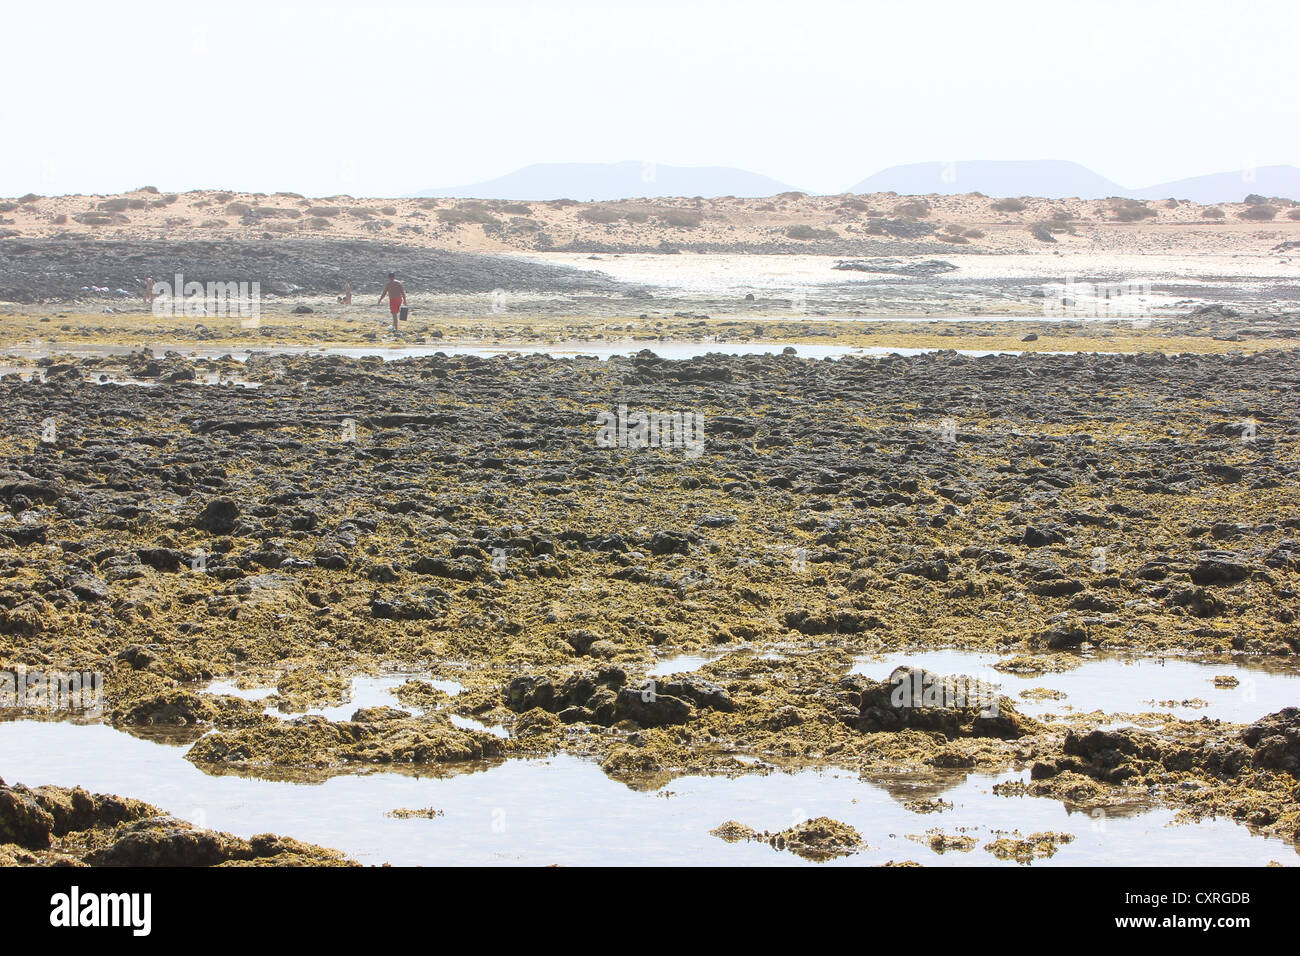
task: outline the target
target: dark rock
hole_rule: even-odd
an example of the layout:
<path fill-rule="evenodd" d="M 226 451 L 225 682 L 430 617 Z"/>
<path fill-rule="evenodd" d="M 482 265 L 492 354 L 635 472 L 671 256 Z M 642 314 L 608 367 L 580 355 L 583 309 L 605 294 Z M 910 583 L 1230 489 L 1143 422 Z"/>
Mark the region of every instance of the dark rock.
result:
<path fill-rule="evenodd" d="M 201 867 L 212 866 L 233 858 L 229 846 L 220 834 L 205 830 L 198 830 L 183 822 L 169 818 L 155 818 L 136 822 L 118 841 L 103 849 L 94 851 L 86 857 L 94 866 L 113 867 Z"/>
<path fill-rule="evenodd" d="M 1053 627 L 1039 635 L 1039 640 L 1052 649 L 1076 648 L 1088 640 L 1088 633 L 1081 628 L 1062 624 Z"/>
<path fill-rule="evenodd" d="M 1242 740 L 1254 750 L 1253 761 L 1256 766 L 1266 769 L 1278 770 L 1300 778 L 1300 707 L 1288 707 L 1264 717 L 1247 727 L 1241 734 Z"/>
<path fill-rule="evenodd" d="M 659 693 L 648 685 L 646 689 L 624 688 L 618 692 L 615 707 L 615 714 L 618 720 L 631 720 L 643 727 L 654 727 L 685 723 L 695 717 L 695 710 L 690 703 L 673 696 Z"/>
<path fill-rule="evenodd" d="M 188 565 L 188 558 L 179 550 L 167 548 L 148 548 L 146 549 L 139 549 L 136 553 L 142 564 L 146 565 L 160 571 L 171 572 L 179 571 L 183 565 Z"/>
<path fill-rule="evenodd" d="M 16 788 L 2 787 L 0 791 L 0 844 L 11 843 L 30 849 L 48 849 L 55 824 L 54 817 L 39 804 L 30 792 Z"/>
<path fill-rule="evenodd" d="M 240 510 L 234 501 L 229 498 L 218 498 L 211 501 L 204 507 L 195 520 L 194 524 L 196 528 L 215 534 L 227 534 L 234 530 L 236 522 L 240 514 Z"/>
<path fill-rule="evenodd" d="M 1190 573 L 1191 581 L 1198 586 L 1233 584 L 1250 577 L 1251 569 L 1240 556 L 1229 552 L 1209 552 L 1202 555 Z"/>
<path fill-rule="evenodd" d="M 192 725 L 213 720 L 218 712 L 215 706 L 208 698 L 186 691 L 170 689 L 133 702 L 123 708 L 115 709 L 112 716 L 115 723 L 134 725 Z"/>

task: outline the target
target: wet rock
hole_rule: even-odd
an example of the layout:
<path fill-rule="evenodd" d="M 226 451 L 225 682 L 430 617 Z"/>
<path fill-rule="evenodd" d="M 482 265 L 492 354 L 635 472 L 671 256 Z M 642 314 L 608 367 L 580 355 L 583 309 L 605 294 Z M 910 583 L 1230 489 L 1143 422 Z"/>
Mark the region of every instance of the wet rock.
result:
<path fill-rule="evenodd" d="M 572 720 L 564 721 L 562 715 L 558 717 L 540 708 L 534 708 L 524 712 L 516 722 L 514 729 L 514 738 L 526 738 L 532 736 L 542 736 L 555 730 L 562 722 L 569 723 L 577 722 Z"/>
<path fill-rule="evenodd" d="M 209 502 L 198 515 L 194 523 L 196 528 L 215 534 L 228 534 L 234 530 L 240 511 L 235 502 L 229 498 L 218 498 Z"/>
<path fill-rule="evenodd" d="M 170 548 L 147 548 L 137 550 L 137 554 L 142 564 L 146 565 L 160 571 L 171 572 L 179 571 L 183 566 L 188 566 L 189 562 L 188 556 L 178 550 Z"/>
<path fill-rule="evenodd" d="M 118 840 L 110 846 L 90 853 L 87 860 L 93 865 L 109 867 L 164 866 L 204 867 L 216 865 L 231 858 L 231 853 L 219 835 L 211 831 L 196 829 L 185 823 L 165 818 L 155 818 L 137 822 Z"/>
<path fill-rule="evenodd" d="M 69 589 L 75 596 L 84 601 L 91 602 L 98 602 L 108 600 L 109 592 L 106 582 L 96 576 L 88 574 L 79 574 L 72 577 L 69 583 Z"/>
<path fill-rule="evenodd" d="M 907 562 L 895 569 L 892 576 L 908 575 L 917 576 L 933 581 L 948 581 L 950 570 L 946 561 L 942 559 L 933 560 L 919 560 Z"/>
<path fill-rule="evenodd" d="M 47 524 L 22 522 L 0 524 L 0 537 L 6 538 L 17 545 L 26 547 L 36 544 L 43 544 L 47 542 L 49 528 Z"/>
<path fill-rule="evenodd" d="M 681 554 L 688 554 L 690 541 L 687 536 L 679 532 L 659 531 L 654 534 L 647 545 L 653 555 Z"/>
<path fill-rule="evenodd" d="M 152 649 L 134 643 L 116 654 L 115 659 L 125 663 L 135 670 L 144 670 L 158 658 Z"/>
<path fill-rule="evenodd" d="M 348 720 L 359 723 L 379 723 L 387 721 L 407 719 L 411 717 L 411 712 L 387 706 L 377 706 L 368 708 L 360 708 L 353 713 Z"/>
<path fill-rule="evenodd" d="M 1244 473 L 1240 468 L 1222 463 L 1210 463 L 1205 466 L 1205 471 L 1226 483 L 1236 483 L 1241 481 Z"/>
<path fill-rule="evenodd" d="M 583 656 L 588 654 L 593 644 L 600 639 L 600 635 L 588 629 L 572 629 L 563 633 L 563 638 L 573 649 L 578 656 Z"/>
<path fill-rule="evenodd" d="M 700 708 L 708 708 L 729 713 L 735 711 L 735 705 L 724 688 L 695 675 L 686 675 L 665 681 L 655 681 L 655 691 L 688 701 Z"/>
<path fill-rule="evenodd" d="M 44 631 L 45 625 L 40 609 L 33 603 L 25 603 L 7 610 L 0 609 L 0 634 L 6 634 L 24 637 L 32 637 Z"/>
<path fill-rule="evenodd" d="M 1000 696 L 996 687 L 980 681 L 959 676 L 946 677 L 915 667 L 900 666 L 886 680 L 877 682 L 863 677 L 858 711 L 848 722 L 863 732 L 895 732 L 909 728 L 937 732 L 949 738 L 968 737 L 993 737 L 1012 740 L 1036 731 L 1037 723 L 1018 714 L 1010 700 Z"/>
<path fill-rule="evenodd" d="M 507 686 L 504 694 L 506 706 L 518 713 L 535 708 L 550 709 L 556 704 L 555 688 L 549 678 L 541 677 L 524 676 L 513 679 Z"/>
<path fill-rule="evenodd" d="M 417 573 L 463 581 L 473 581 L 479 576 L 482 562 L 466 557 L 450 561 L 441 557 L 423 556 L 412 563 L 411 569 Z"/>
<path fill-rule="evenodd" d="M 1080 581 L 1061 578 L 1036 583 L 1030 586 L 1029 590 L 1033 593 L 1041 596 L 1054 597 L 1064 597 L 1076 594 L 1085 589 L 1085 585 Z"/>
<path fill-rule="evenodd" d="M 39 804 L 30 792 L 17 788 L 0 787 L 0 844 L 10 843 L 30 849 L 44 849 L 48 847 L 55 825 L 54 817 Z"/>
<path fill-rule="evenodd" d="M 203 696 L 180 690 L 169 690 L 134 701 L 124 707 L 115 708 L 111 715 L 114 723 L 137 725 L 173 725 L 183 726 L 213 721 L 218 712 L 211 700 Z"/>
<path fill-rule="evenodd" d="M 1289 707 L 1266 716 L 1247 727 L 1242 733 L 1241 738 L 1253 751 L 1253 761 L 1256 766 L 1266 769 L 1278 770 L 1300 778 L 1300 708 Z"/>
<path fill-rule="evenodd" d="M 441 714 L 405 719 L 386 715 L 380 720 L 332 722 L 316 714 L 287 721 L 270 721 L 249 727 L 215 732 L 198 739 L 185 758 L 197 764 L 219 764 L 241 768 L 267 767 L 324 769 L 355 764 L 440 764 L 500 756 L 504 743 L 492 734 L 455 727 Z"/>
<path fill-rule="evenodd" d="M 1022 838 L 1011 836 L 998 838 L 984 846 L 985 851 L 1000 859 L 1015 861 L 1022 864 L 1029 864 L 1036 859 L 1053 857 L 1060 845 L 1071 843 L 1075 839 L 1073 833 L 1037 832 Z"/>
<path fill-rule="evenodd" d="M 1244 580 L 1250 576 L 1251 570 L 1246 560 L 1236 554 L 1228 552 L 1213 552 L 1202 555 L 1190 573 L 1191 581 L 1198 586 L 1221 585 L 1236 583 Z"/>
<path fill-rule="evenodd" d="M 438 620 L 445 616 L 450 595 L 438 588 L 430 588 L 420 591 L 372 598 L 369 605 L 373 616 L 378 619 L 409 621 Z"/>
<path fill-rule="evenodd" d="M 1100 613 L 1116 613 L 1119 609 L 1119 604 L 1109 598 L 1093 593 L 1080 593 L 1070 602 L 1069 606 L 1072 610 L 1076 610 Z"/>
<path fill-rule="evenodd" d="M 572 723 L 587 714 L 591 722 L 609 725 L 622 718 L 616 715 L 617 692 L 626 682 L 626 674 L 621 668 L 610 666 L 595 672 L 583 671 L 570 675 L 557 687 L 548 676 L 532 675 L 513 678 L 503 690 L 502 695 L 505 704 L 510 710 L 520 713 L 537 708 L 553 713 L 560 713 L 565 723 Z"/>
<path fill-rule="evenodd" d="M 1206 618 L 1221 615 L 1227 610 L 1227 606 L 1220 598 L 1200 587 L 1180 589 L 1169 596 L 1168 603 L 1172 606 L 1186 608 L 1188 612 L 1197 617 Z"/>
<path fill-rule="evenodd" d="M 759 835 L 753 828 L 734 820 L 729 820 L 710 831 L 711 835 L 717 836 L 727 842 L 738 842 L 756 839 Z"/>
<path fill-rule="evenodd" d="M 1082 734 L 1068 730 L 1063 746 L 1063 754 L 1080 758 L 1082 765 L 1063 764 L 1058 768 L 1079 770 L 1092 777 L 1114 783 L 1145 772 L 1157 765 L 1162 749 L 1159 741 L 1152 735 L 1142 732 L 1097 730 Z"/>
<path fill-rule="evenodd" d="M 732 819 L 709 832 L 730 843 L 745 841 L 759 841 L 768 843 L 773 849 L 787 851 L 806 859 L 820 861 L 851 855 L 868 847 L 854 827 L 828 817 L 819 817 L 803 821 L 778 832 L 758 831 Z"/>
<path fill-rule="evenodd" d="M 53 832 L 55 836 L 63 836 L 69 833 L 136 820 L 154 814 L 153 808 L 137 800 L 128 799 L 109 794 L 92 794 L 81 788 L 68 789 L 46 785 L 31 792 L 33 797 L 54 819 Z"/>
<path fill-rule="evenodd" d="M 854 634 L 863 633 L 882 625 L 877 617 L 851 610 L 836 610 L 817 613 L 804 609 L 798 609 L 784 614 L 784 620 L 787 626 L 803 634 L 810 636 L 835 633 Z"/>
<path fill-rule="evenodd" d="M 1025 528 L 1020 542 L 1026 547 L 1037 548 L 1064 542 L 1067 538 L 1064 534 L 1054 529 L 1029 526 Z"/>
<path fill-rule="evenodd" d="M 1058 624 L 1040 634 L 1038 640 L 1049 648 L 1055 650 L 1067 648 L 1077 648 L 1088 640 L 1088 633 L 1081 627 L 1065 624 Z"/>
<path fill-rule="evenodd" d="M 618 720 L 631 720 L 643 727 L 655 727 L 688 722 L 696 716 L 695 708 L 688 702 L 670 695 L 658 693 L 654 688 L 624 688 L 618 692 L 615 705 L 615 715 Z"/>

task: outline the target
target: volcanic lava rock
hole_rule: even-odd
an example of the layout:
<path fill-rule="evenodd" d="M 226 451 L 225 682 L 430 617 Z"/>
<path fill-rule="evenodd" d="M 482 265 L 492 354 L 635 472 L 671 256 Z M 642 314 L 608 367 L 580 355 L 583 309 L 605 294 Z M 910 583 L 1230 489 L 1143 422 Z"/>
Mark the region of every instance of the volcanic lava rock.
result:
<path fill-rule="evenodd" d="M 1266 716 L 1247 727 L 1242 733 L 1242 740 L 1254 750 L 1253 761 L 1256 766 L 1267 769 L 1279 770 L 1300 778 L 1300 708 L 1289 707 Z"/>
<path fill-rule="evenodd" d="M 1191 581 L 1198 586 L 1231 584 L 1242 581 L 1250 576 L 1251 568 L 1241 556 L 1230 552 L 1210 552 L 1201 556 L 1190 573 Z"/>
<path fill-rule="evenodd" d="M 208 502 L 196 518 L 194 524 L 196 528 L 215 534 L 227 534 L 234 530 L 236 522 L 240 514 L 240 510 L 235 502 L 229 498 L 218 498 Z"/>

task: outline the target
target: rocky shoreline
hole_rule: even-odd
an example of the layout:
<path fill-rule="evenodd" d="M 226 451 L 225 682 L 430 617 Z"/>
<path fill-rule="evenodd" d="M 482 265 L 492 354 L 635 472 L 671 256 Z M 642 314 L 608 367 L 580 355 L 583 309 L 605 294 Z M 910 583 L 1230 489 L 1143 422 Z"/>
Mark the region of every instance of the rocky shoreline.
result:
<path fill-rule="evenodd" d="M 224 866 L 348 866 L 351 862 L 335 851 L 270 834 L 261 834 L 247 840 L 199 827 L 168 815 L 141 801 L 102 794 L 91 794 L 81 788 L 8 786 L 0 779 L 0 866 L 195 867 Z"/>
<path fill-rule="evenodd" d="M 159 239 L 124 240 L 71 238 L 0 240 L 0 300 L 19 303 L 79 301 L 95 297 L 85 290 L 91 286 L 127 290 L 138 304 L 147 278 L 170 282 L 175 274 L 182 274 L 187 282 L 259 282 L 263 295 L 339 295 L 350 280 L 360 301 L 365 298 L 359 290 L 381 282 L 390 270 L 400 272 L 409 294 L 436 292 L 447 294 L 490 293 L 494 290 L 560 293 L 621 291 L 622 285 L 591 272 L 532 262 L 521 258 L 440 250 L 372 240 L 252 239 L 169 240 Z"/>
<path fill-rule="evenodd" d="M 1289 839 L 1296 835 L 1300 720 L 1286 711 L 1250 725 L 1167 719 L 1153 729 L 1101 730 L 1102 718 L 1053 723 L 1026 717 L 1005 697 L 994 719 L 973 708 L 902 709 L 886 694 L 888 674 L 849 674 L 862 653 L 946 646 L 1071 659 L 1090 648 L 1141 653 L 1269 656 L 1290 665 L 1299 651 L 1300 519 L 1293 508 L 1300 474 L 1300 353 L 1279 349 L 1254 355 L 932 355 L 815 361 L 783 355 L 662 360 L 647 351 L 627 359 L 429 357 L 394 361 L 269 354 L 241 363 L 134 354 L 126 365 L 155 388 L 87 384 L 100 359 L 44 361 L 45 382 L 0 378 L 6 417 L 0 428 L 0 669 L 89 669 L 103 672 L 106 718 L 123 729 L 174 726 L 193 736 L 188 759 L 211 772 L 326 775 L 377 766 L 433 766 L 564 751 L 590 758 L 631 786 L 652 786 L 682 772 L 769 773 L 772 767 L 1031 769 L 1033 793 L 1104 808 L 1140 792 L 1192 813 L 1223 813 Z M 346 720 L 265 714 L 266 703 L 204 690 L 214 677 L 276 690 L 269 702 L 288 712 L 346 701 L 350 676 L 396 670 L 421 673 L 397 691 L 400 707 L 361 707 Z M 639 412 L 702 416 L 705 444 L 697 457 L 682 443 L 597 442 L 597 416 Z M 682 651 L 718 657 L 696 671 L 646 681 L 657 658 Z M 260 388 L 195 384 L 205 374 L 237 371 Z M 507 738 L 451 722 L 451 714 L 508 729 Z M 431 680 L 455 679 L 465 691 L 449 698 Z M 762 771 L 736 757 L 764 755 Z"/>

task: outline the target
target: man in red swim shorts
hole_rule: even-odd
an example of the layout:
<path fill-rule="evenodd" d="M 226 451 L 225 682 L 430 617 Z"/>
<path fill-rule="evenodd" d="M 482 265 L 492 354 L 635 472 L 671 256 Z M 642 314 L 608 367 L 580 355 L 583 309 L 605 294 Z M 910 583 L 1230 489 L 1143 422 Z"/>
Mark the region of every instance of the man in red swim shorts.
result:
<path fill-rule="evenodd" d="M 378 301 L 382 303 L 386 296 L 389 300 L 394 332 L 398 332 L 398 321 L 399 313 L 406 300 L 403 284 L 396 279 L 395 273 L 389 272 L 388 282 Z"/>

